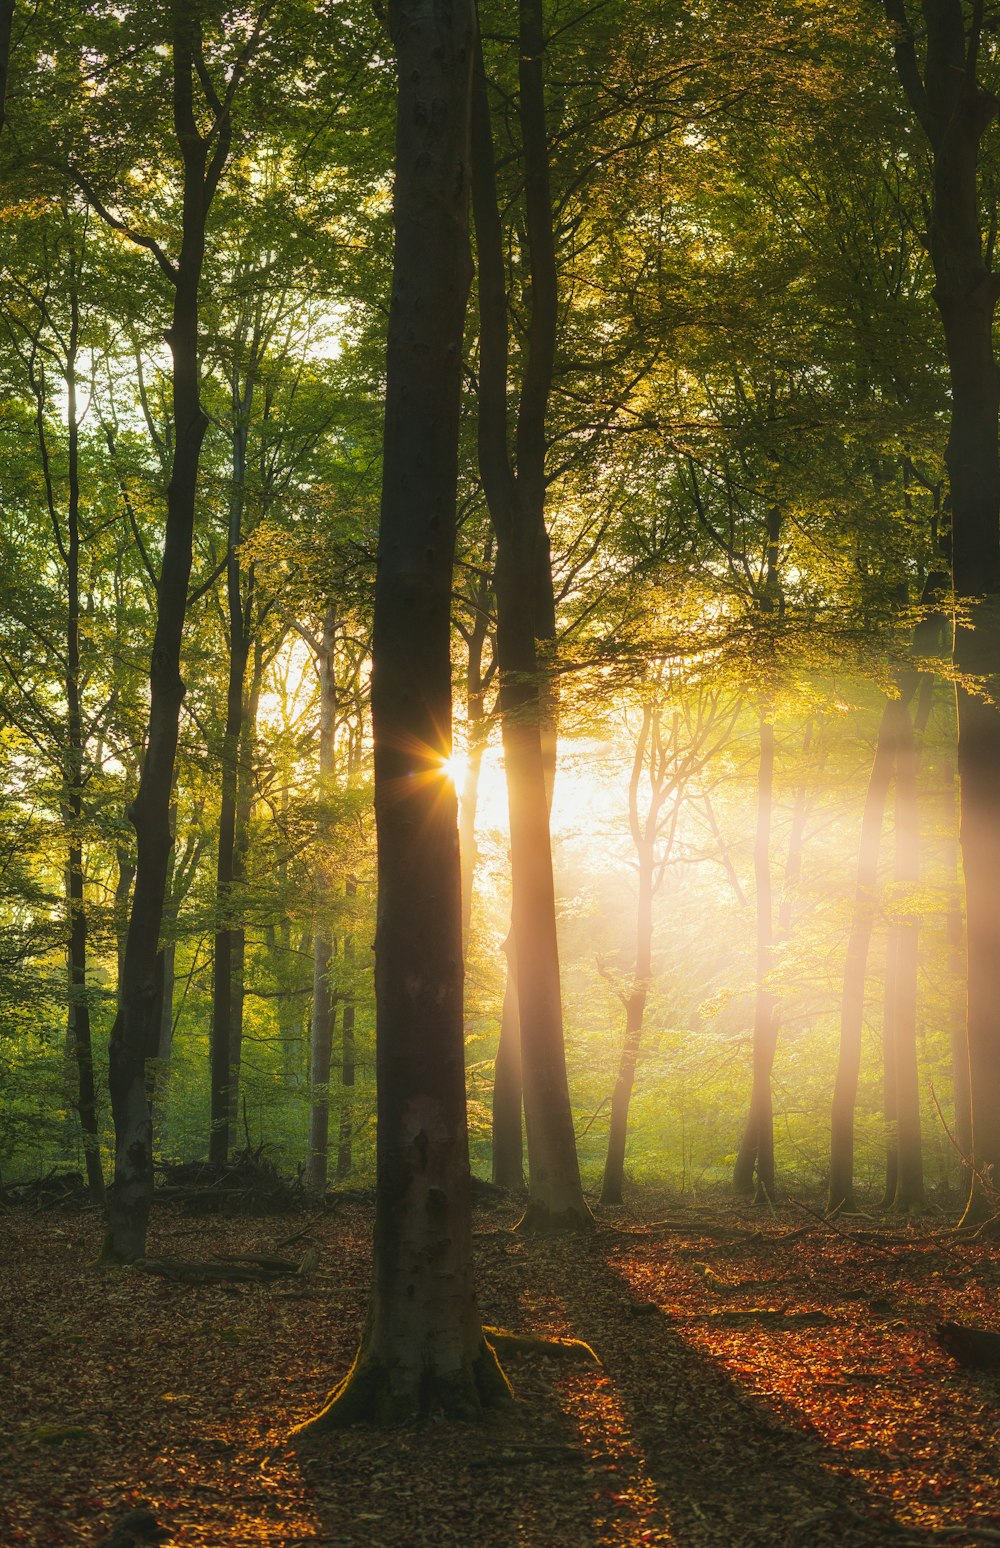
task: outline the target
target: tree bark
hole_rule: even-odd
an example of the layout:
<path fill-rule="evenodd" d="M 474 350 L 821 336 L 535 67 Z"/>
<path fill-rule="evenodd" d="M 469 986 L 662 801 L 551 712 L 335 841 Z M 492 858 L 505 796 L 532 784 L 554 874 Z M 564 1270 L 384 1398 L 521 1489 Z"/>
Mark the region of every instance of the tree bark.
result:
<path fill-rule="evenodd" d="M 947 866 L 953 879 L 949 885 L 946 927 L 951 1012 L 949 1016 L 954 1100 L 954 1141 L 966 1173 L 972 1162 L 972 1112 L 968 1044 L 964 1001 L 959 1005 L 958 988 L 965 983 L 965 933 L 961 894 L 961 879 L 958 875 L 958 840 L 953 845 L 949 844 Z M 949 769 L 945 776 L 949 798 L 954 799 L 955 774 Z"/>
<path fill-rule="evenodd" d="M 602 1205 L 616 1205 L 622 1202 L 623 1181 L 629 1110 L 640 1046 L 643 1021 L 652 969 L 653 890 L 654 860 L 653 845 L 650 841 L 639 853 L 639 864 L 635 971 L 632 989 L 627 999 L 625 1035 L 616 1082 L 612 1096 L 608 1146 L 602 1181 L 600 1200 Z"/>
<path fill-rule="evenodd" d="M 612 1094 L 608 1144 L 600 1200 L 602 1205 L 621 1204 L 629 1110 L 640 1046 L 643 1019 L 652 969 L 653 898 L 655 889 L 656 845 L 660 811 L 666 791 L 665 768 L 660 753 L 659 708 L 650 700 L 643 707 L 642 719 L 636 742 L 629 785 L 629 824 L 638 859 L 638 885 L 635 962 L 632 987 L 626 1003 L 626 1027 L 615 1087 Z M 650 766 L 650 804 L 643 823 L 639 810 L 639 786 L 648 754 Z"/>
<path fill-rule="evenodd" d="M 507 968 L 494 1078 L 492 1113 L 492 1182 L 517 1193 L 524 1185 L 521 1052 L 516 959 L 512 931 L 504 943 Z"/>
<path fill-rule="evenodd" d="M 314 966 L 311 1035 L 310 1072 L 311 1093 L 309 1150 L 306 1168 L 306 1185 L 319 1195 L 326 1191 L 329 1149 L 329 1088 L 336 1004 L 330 974 L 335 948 L 330 917 L 334 886 L 321 835 L 317 875 L 314 938 Z M 321 817 L 332 792 L 335 769 L 335 741 L 338 701 L 335 652 L 338 616 L 335 604 L 331 602 L 326 611 L 320 644 L 319 675 L 320 704 L 318 794 Z"/>
<path fill-rule="evenodd" d="M 65 805 L 69 831 L 67 879 L 69 926 L 68 961 L 69 990 L 68 1029 L 78 1070 L 78 1106 L 89 1192 L 94 1203 L 103 1203 L 105 1190 L 101 1158 L 87 978 L 88 925 L 84 892 L 84 858 L 81 838 L 85 781 L 86 741 L 81 700 L 79 432 L 76 365 L 79 335 L 78 297 L 74 288 L 71 298 L 71 319 L 67 348 L 65 377 L 67 393 L 68 467 L 67 534 L 65 549 L 67 593 L 66 671 L 65 676 L 67 746 L 65 776 Z"/>
<path fill-rule="evenodd" d="M 395 1423 L 429 1411 L 470 1417 L 510 1392 L 483 1334 L 473 1285 L 464 1056 L 460 871 L 455 793 L 442 768 L 451 744 L 450 632 L 463 326 L 469 279 L 467 188 L 469 96 L 476 19 L 467 0 L 389 0 L 397 67 L 395 240 L 388 348 L 382 499 L 374 621 L 372 700 L 378 852 L 378 915 L 375 956 L 378 1155 L 373 1289 L 366 1329 L 354 1366 L 321 1413 L 301 1428 L 306 1433 L 363 1419 Z"/>
<path fill-rule="evenodd" d="M 515 429 L 516 473 L 508 448 L 508 328 L 502 240 L 485 72 L 479 51 L 474 86 L 472 195 L 476 227 L 480 303 L 479 464 L 497 541 L 496 580 L 501 719 L 510 823 L 513 939 L 516 961 L 524 1102 L 529 1171 L 529 1205 L 520 1225 L 524 1230 L 589 1227 L 593 1220 L 582 1194 L 566 1071 L 549 818 L 551 758 L 547 766 L 545 667 L 540 664 L 537 641 L 555 636 L 551 573 L 545 521 L 545 418 L 553 369 L 557 315 L 557 293 L 544 104 L 544 37 L 540 2 L 524 0 L 519 11 L 519 108 L 525 159 L 525 206 L 531 287 L 530 320 Z"/>
<path fill-rule="evenodd" d="M 221 786 L 216 881 L 216 919 L 213 966 L 213 999 L 210 1041 L 210 1115 L 209 1160 L 224 1163 L 230 1149 L 230 1132 L 236 1093 L 231 1091 L 234 994 L 234 982 L 240 953 L 233 907 L 237 840 L 237 807 L 241 742 L 244 728 L 246 674 L 249 656 L 249 598 L 244 600 L 239 553 L 243 521 L 249 416 L 252 404 L 253 386 L 252 378 L 242 396 L 235 381 L 232 385 L 233 430 L 232 441 L 232 475 L 227 542 L 226 573 L 228 641 L 228 667 L 226 713 L 221 756 Z"/>
<path fill-rule="evenodd" d="M 342 994 L 342 1018 L 341 1097 L 336 1176 L 341 1181 L 351 1173 L 353 1161 L 352 1156 L 354 1119 L 353 1100 L 356 1073 L 355 1022 L 355 999 L 353 989 L 349 984 Z M 349 932 L 344 939 L 344 964 L 346 973 L 353 972 L 354 946 L 353 936 Z M 356 883 L 353 877 L 348 877 L 345 886 L 345 895 L 349 900 L 356 895 Z"/>
<path fill-rule="evenodd" d="M 840 1046 L 832 1109 L 830 1174 L 827 1209 L 832 1210 L 853 1209 L 854 1118 L 860 1069 L 867 964 L 876 906 L 879 850 L 886 801 L 893 772 L 900 717 L 907 714 L 905 705 L 900 698 L 887 700 L 880 723 L 862 818 L 854 908 L 847 950 L 841 1008 Z"/>
<path fill-rule="evenodd" d="M 174 123 L 183 162 L 183 213 L 180 257 L 172 272 L 174 295 L 172 322 L 167 338 L 172 354 L 173 451 L 149 683 L 150 695 L 145 755 L 130 815 L 137 838 L 136 876 L 124 954 L 118 1009 L 109 1044 L 109 1078 L 116 1139 L 115 1180 L 102 1259 L 123 1264 L 143 1256 L 153 1187 L 151 1114 L 146 1089 L 146 1058 L 158 1039 L 157 953 L 171 840 L 169 818 L 183 684 L 179 669 L 192 555 L 196 489 L 201 448 L 208 422 L 200 403 L 198 355 L 198 295 L 205 250 L 206 219 L 231 144 L 228 109 L 218 118 L 212 140 L 199 132 L 194 104 L 194 84 L 201 47 L 200 21 L 195 7 L 186 0 L 174 0 L 171 8 Z"/>
<path fill-rule="evenodd" d="M 752 1055 L 752 1085 L 748 1118 L 734 1168 L 733 1185 L 736 1194 L 751 1196 L 755 1188 L 762 1199 L 773 1200 L 775 1189 L 772 1092 L 771 1081 L 777 1038 L 777 1000 L 767 981 L 773 958 L 773 916 L 770 853 L 775 751 L 774 727 L 770 720 L 762 716 L 759 729 L 760 741 L 754 857 L 756 932 L 756 984 Z"/>
<path fill-rule="evenodd" d="M 952 397 L 946 460 L 950 492 L 954 588 L 961 607 L 955 631 L 954 654 L 957 678 L 960 833 L 965 877 L 968 949 L 967 1027 L 973 1119 L 973 1178 L 968 1212 L 971 1219 L 992 1208 L 988 1198 L 990 1175 L 1000 1175 L 1000 748 L 997 662 L 1000 658 L 1000 459 L 998 453 L 1000 378 L 994 351 L 993 328 L 1000 283 L 984 257 L 978 177 L 981 140 L 997 118 L 998 98 L 977 80 L 983 8 L 967 13 L 960 0 L 924 0 L 921 19 L 925 27 L 922 68 L 904 0 L 885 0 L 886 13 L 894 29 L 894 56 L 899 80 L 934 153 L 928 240 L 935 277 L 934 298 L 942 320 Z"/>
<path fill-rule="evenodd" d="M 892 929 L 894 940 L 894 990 L 892 1037 L 895 1063 L 896 1135 L 897 1139 L 896 1182 L 892 1205 L 897 1213 L 914 1213 L 923 1208 L 924 1200 L 917 1046 L 918 921 L 913 896 L 898 898 Z M 894 878 L 899 888 L 914 892 L 919 882 L 918 745 L 909 712 L 903 711 L 896 751 L 895 794 L 895 855 Z"/>

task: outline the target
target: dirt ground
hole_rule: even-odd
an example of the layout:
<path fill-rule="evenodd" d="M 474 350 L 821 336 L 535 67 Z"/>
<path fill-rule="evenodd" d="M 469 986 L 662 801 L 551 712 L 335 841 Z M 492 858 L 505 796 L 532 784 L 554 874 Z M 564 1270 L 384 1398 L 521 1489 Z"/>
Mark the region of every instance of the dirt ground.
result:
<path fill-rule="evenodd" d="M 823 1221 L 800 1206 L 771 1211 L 692 1209 L 648 1194 L 622 1210 L 603 1212 L 591 1240 L 529 1241 L 511 1235 L 515 1206 L 478 1207 L 475 1238 L 483 1322 L 516 1331 L 569 1335 L 591 1344 L 600 1366 L 518 1355 L 506 1363 L 519 1400 L 511 1414 L 473 1426 L 436 1422 L 389 1432 L 360 1429 L 294 1448 L 286 1438 L 351 1364 L 367 1301 L 371 1215 L 366 1204 L 344 1204 L 315 1219 L 293 1247 L 278 1247 L 303 1220 L 199 1221 L 166 1206 L 154 1211 L 150 1254 L 199 1259 L 218 1255 L 319 1250 L 313 1273 L 263 1284 L 182 1285 L 135 1270 L 104 1274 L 93 1267 L 102 1227 L 96 1215 L 13 1209 L 0 1217 L 0 1398 L 6 1443 L 0 1453 L 1 1548 L 93 1548 L 127 1509 L 145 1501 L 177 1548 L 411 1545 L 546 1548 L 647 1544 L 724 1548 L 1000 1543 L 1000 1373 L 962 1370 L 935 1342 L 934 1327 L 943 1317 L 1000 1329 L 998 1252 L 987 1238 L 959 1239 L 943 1225 Z"/>

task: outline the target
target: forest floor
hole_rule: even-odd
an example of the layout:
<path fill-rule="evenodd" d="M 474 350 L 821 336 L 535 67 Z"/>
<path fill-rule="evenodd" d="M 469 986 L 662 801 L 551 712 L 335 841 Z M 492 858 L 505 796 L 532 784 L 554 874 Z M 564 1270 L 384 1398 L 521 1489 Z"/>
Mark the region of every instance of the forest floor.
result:
<path fill-rule="evenodd" d="M 477 1207 L 474 1226 L 483 1322 L 516 1331 L 575 1336 L 594 1347 L 600 1366 L 518 1355 L 507 1362 L 519 1402 L 508 1415 L 478 1425 L 435 1422 L 390 1432 L 354 1430 L 294 1448 L 287 1438 L 352 1362 L 367 1302 L 372 1211 L 364 1204 L 344 1204 L 315 1219 L 290 1252 L 315 1245 L 319 1263 L 310 1275 L 263 1284 L 183 1285 L 135 1270 L 106 1273 L 92 1267 L 101 1234 L 97 1215 L 12 1210 L 0 1217 L 0 1399 L 5 1441 L 0 1456 L 1 1548 L 93 1548 L 125 1510 L 145 1502 L 178 1548 L 300 1548 L 307 1544 L 417 1548 L 564 1548 L 640 1544 L 728 1548 L 1000 1543 L 1000 1374 L 964 1371 L 933 1340 L 940 1318 L 1000 1327 L 998 1252 L 987 1240 L 956 1237 L 939 1222 L 909 1225 L 855 1218 L 829 1223 L 793 1205 L 771 1211 L 689 1207 L 646 1193 L 621 1210 L 604 1211 L 592 1239 L 540 1241 L 511 1236 L 514 1206 Z M 198 1220 L 161 1206 L 153 1214 L 150 1253 L 187 1258 L 273 1252 L 302 1219 Z"/>

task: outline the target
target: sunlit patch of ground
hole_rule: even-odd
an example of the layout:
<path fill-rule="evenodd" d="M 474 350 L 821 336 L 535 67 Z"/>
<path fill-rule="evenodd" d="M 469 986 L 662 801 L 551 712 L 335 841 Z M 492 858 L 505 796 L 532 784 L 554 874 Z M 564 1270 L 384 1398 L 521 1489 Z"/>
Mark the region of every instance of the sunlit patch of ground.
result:
<path fill-rule="evenodd" d="M 1000 1377 L 961 1372 L 932 1340 L 941 1316 L 999 1326 L 997 1257 L 991 1246 L 894 1226 L 868 1240 L 802 1224 L 802 1214 L 671 1214 L 671 1228 L 647 1230 L 635 1209 L 607 1215 L 593 1241 L 532 1242 L 508 1235 L 515 1210 L 480 1210 L 476 1238 L 481 1305 L 488 1324 L 586 1339 L 604 1362 L 599 1368 L 521 1355 L 508 1362 L 520 1402 L 512 1415 L 476 1426 L 433 1423 L 388 1434 L 357 1430 L 295 1452 L 286 1436 L 346 1370 L 357 1345 L 367 1297 L 370 1214 L 354 1204 L 316 1222 L 319 1267 L 309 1279 L 233 1286 L 181 1286 L 135 1272 L 104 1275 L 91 1267 L 101 1232 L 95 1216 L 7 1213 L 0 1283 L 0 1382 L 8 1443 L 0 1453 L 0 1542 L 4 1548 L 92 1548 L 126 1506 L 146 1499 L 179 1548 L 296 1548 L 300 1545 L 480 1545 L 484 1548 L 624 1548 L 630 1544 L 873 1548 L 881 1543 L 1000 1542 L 997 1407 Z M 273 1250 L 297 1221 L 201 1222 L 159 1209 L 150 1252 L 190 1257 Z"/>

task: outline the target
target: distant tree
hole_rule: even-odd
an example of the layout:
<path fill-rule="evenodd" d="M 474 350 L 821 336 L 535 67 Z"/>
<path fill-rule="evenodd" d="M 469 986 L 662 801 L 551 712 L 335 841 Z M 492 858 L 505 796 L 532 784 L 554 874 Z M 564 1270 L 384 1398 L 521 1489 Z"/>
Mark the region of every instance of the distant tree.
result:
<path fill-rule="evenodd" d="M 626 1017 L 625 1033 L 611 1103 L 608 1146 L 601 1187 L 601 1204 L 621 1204 L 629 1110 L 641 1044 L 645 1009 L 653 978 L 653 902 L 678 847 L 680 820 L 686 804 L 693 804 L 700 792 L 697 786 L 707 764 L 724 748 L 733 729 L 740 702 L 720 690 L 714 692 L 702 684 L 685 693 L 682 687 L 671 704 L 669 682 L 663 683 L 664 664 L 660 663 L 649 695 L 642 707 L 629 784 L 629 823 L 637 860 L 636 947 L 631 985 L 621 995 Z"/>

